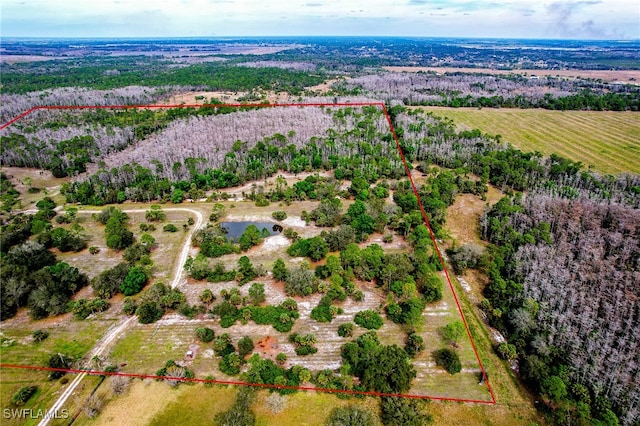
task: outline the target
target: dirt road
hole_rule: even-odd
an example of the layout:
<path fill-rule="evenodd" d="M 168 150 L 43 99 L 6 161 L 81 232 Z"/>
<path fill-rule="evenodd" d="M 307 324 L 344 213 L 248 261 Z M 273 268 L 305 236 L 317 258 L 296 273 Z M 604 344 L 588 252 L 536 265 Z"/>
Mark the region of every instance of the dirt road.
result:
<path fill-rule="evenodd" d="M 181 211 L 191 213 L 196 216 L 195 226 L 191 227 L 184 243 L 174 270 L 174 277 L 171 283 L 172 288 L 178 287 L 183 277 L 183 266 L 189 254 L 191 247 L 191 238 L 194 232 L 202 226 L 203 222 L 203 216 L 201 212 L 193 209 L 176 207 L 177 208 L 165 208 L 164 211 Z M 92 349 L 88 354 L 87 359 L 90 360 L 97 356 L 107 353 L 108 348 L 131 326 L 135 323 L 135 315 L 124 319 L 115 324 Z M 69 384 L 48 412 L 53 418 L 56 412 L 60 411 L 67 400 L 73 394 L 80 383 L 87 373 L 80 373 Z M 79 210 L 78 214 L 89 214 L 100 213 L 100 210 Z M 37 425 L 44 426 L 49 424 L 51 417 L 46 416 Z M 122 210 L 126 213 L 137 213 L 142 212 L 139 210 Z"/>

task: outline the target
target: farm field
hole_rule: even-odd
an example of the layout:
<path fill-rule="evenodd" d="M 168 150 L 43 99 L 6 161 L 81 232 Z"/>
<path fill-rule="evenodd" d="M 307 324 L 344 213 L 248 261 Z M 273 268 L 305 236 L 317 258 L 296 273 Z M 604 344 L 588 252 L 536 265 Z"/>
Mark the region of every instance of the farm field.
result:
<path fill-rule="evenodd" d="M 640 173 L 640 112 L 586 111 L 557 111 L 524 109 L 488 109 L 420 107 L 422 109 L 453 120 L 459 129 L 478 129 L 491 135 L 501 135 L 503 141 L 525 151 L 539 151 L 546 155 L 554 153 L 576 161 L 581 161 L 585 167 L 601 173 L 609 173 L 616 174 L 625 172 Z"/>

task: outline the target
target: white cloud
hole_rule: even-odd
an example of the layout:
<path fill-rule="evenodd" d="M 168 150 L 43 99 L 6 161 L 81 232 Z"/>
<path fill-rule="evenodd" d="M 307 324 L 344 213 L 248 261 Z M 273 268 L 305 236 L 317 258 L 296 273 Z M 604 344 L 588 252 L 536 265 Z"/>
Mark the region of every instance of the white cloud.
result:
<path fill-rule="evenodd" d="M 1 17 L 2 35 L 67 36 L 109 36 L 252 35 L 301 35 L 364 34 L 441 36 L 584 37 L 640 37 L 640 8 L 635 0 L 581 0 L 540 2 L 529 0 L 300 0 L 275 1 L 271 0 L 125 0 L 88 1 L 82 0 L 3 0 Z"/>

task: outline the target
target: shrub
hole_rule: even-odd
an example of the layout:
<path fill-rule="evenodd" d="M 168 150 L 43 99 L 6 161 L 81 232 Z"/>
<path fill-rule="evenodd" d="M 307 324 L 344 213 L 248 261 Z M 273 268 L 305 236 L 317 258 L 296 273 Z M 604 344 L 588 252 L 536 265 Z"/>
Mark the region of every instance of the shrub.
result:
<path fill-rule="evenodd" d="M 349 405 L 344 407 L 337 407 L 332 410 L 327 421 L 327 426 L 376 426 L 377 422 L 373 413 L 372 412 L 353 405 Z"/>
<path fill-rule="evenodd" d="M 24 405 L 37 391 L 39 387 L 31 385 L 33 386 L 23 386 L 12 396 L 11 401 L 13 405 L 19 406 Z"/>
<path fill-rule="evenodd" d="M 49 332 L 41 330 L 35 330 L 32 335 L 35 342 L 41 342 L 48 338 L 49 336 Z"/>
<path fill-rule="evenodd" d="M 406 345 L 405 350 L 409 356 L 414 357 L 425 349 L 424 341 L 422 337 L 415 333 L 410 333 L 408 336 Z"/>
<path fill-rule="evenodd" d="M 81 298 L 76 301 L 69 302 L 69 308 L 71 312 L 73 312 L 74 317 L 81 320 L 85 319 L 92 314 L 98 312 L 102 312 L 108 309 L 110 305 L 108 301 L 100 298 L 88 299 Z"/>
<path fill-rule="evenodd" d="M 381 402 L 381 419 L 384 425 L 397 426 L 411 425 L 420 426 L 431 423 L 432 417 L 428 414 L 424 412 L 424 401 L 420 400 L 398 397 L 382 397 Z"/>
<path fill-rule="evenodd" d="M 234 352 L 224 355 L 219 364 L 220 371 L 228 375 L 233 376 L 239 374 L 242 363 L 242 359 L 238 353 Z"/>
<path fill-rule="evenodd" d="M 198 327 L 195 331 L 196 337 L 201 341 L 207 343 L 205 342 L 210 342 L 214 339 L 215 335 L 214 330 L 211 329 L 206 327 Z"/>
<path fill-rule="evenodd" d="M 285 353 L 280 353 L 276 356 L 276 360 L 277 364 L 282 365 L 286 364 L 287 356 Z"/>
<path fill-rule="evenodd" d="M 52 353 L 49 358 L 48 363 L 48 367 L 58 369 L 69 369 L 73 361 L 71 357 L 60 353 Z M 56 380 L 64 376 L 67 372 L 59 371 L 51 371 L 49 375 L 49 380 Z"/>
<path fill-rule="evenodd" d="M 209 388 L 213 386 L 215 378 L 213 375 L 208 375 L 204 377 L 204 381 L 205 379 L 204 386 Z"/>
<path fill-rule="evenodd" d="M 354 322 L 358 325 L 369 330 L 378 329 L 382 327 L 383 323 L 382 319 L 378 313 L 372 310 L 359 311 L 355 316 Z"/>
<path fill-rule="evenodd" d="M 317 353 L 318 349 L 316 347 L 312 346 L 300 346 L 295 348 L 296 355 L 303 356 L 314 354 Z"/>
<path fill-rule="evenodd" d="M 147 324 L 152 323 L 156 321 L 161 318 L 164 312 L 155 302 L 148 301 L 141 304 L 136 310 L 136 314 L 139 318 L 139 322 L 142 324 Z"/>
<path fill-rule="evenodd" d="M 237 344 L 238 348 L 239 355 L 244 358 L 247 355 L 253 351 L 254 347 L 254 346 L 253 342 L 251 338 L 247 336 L 245 336 L 239 340 Z"/>
<path fill-rule="evenodd" d="M 281 221 L 287 218 L 287 213 L 283 211 L 274 211 L 271 216 L 272 216 L 272 218 L 276 220 Z"/>
<path fill-rule="evenodd" d="M 354 324 L 350 323 L 344 323 L 346 324 L 341 324 L 338 328 L 338 335 L 341 337 L 351 337 L 355 328 Z"/>
<path fill-rule="evenodd" d="M 124 299 L 123 312 L 127 315 L 134 315 L 138 306 L 136 302 L 136 301 L 131 298 L 128 297 Z"/>
<path fill-rule="evenodd" d="M 163 226 L 163 231 L 166 232 L 171 232 L 173 233 L 178 231 L 178 229 L 175 225 L 170 223 Z"/>
<path fill-rule="evenodd" d="M 444 340 L 451 344 L 455 346 L 460 338 L 462 338 L 465 333 L 465 329 L 464 325 L 461 321 L 457 320 L 447 324 L 447 325 L 439 330 L 441 335 Z"/>
<path fill-rule="evenodd" d="M 264 285 L 260 283 L 253 283 L 249 290 L 249 297 L 252 304 L 257 305 L 265 301 L 266 299 L 265 294 Z"/>
<path fill-rule="evenodd" d="M 455 374 L 460 372 L 462 368 L 460 360 L 456 352 L 448 348 L 444 348 L 435 352 L 436 365 L 442 366 L 451 374 Z"/>
<path fill-rule="evenodd" d="M 313 334 L 301 335 L 294 333 L 289 336 L 288 340 L 296 345 L 295 351 L 298 356 L 304 356 L 314 354 L 319 350 L 314 346 L 316 342 L 316 338 Z"/>

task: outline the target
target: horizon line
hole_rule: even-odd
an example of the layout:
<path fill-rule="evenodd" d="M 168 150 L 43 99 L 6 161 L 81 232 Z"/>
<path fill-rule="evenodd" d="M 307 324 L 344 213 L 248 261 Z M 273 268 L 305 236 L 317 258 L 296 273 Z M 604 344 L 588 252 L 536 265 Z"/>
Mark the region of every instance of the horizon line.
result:
<path fill-rule="evenodd" d="M 335 35 L 327 34 L 323 35 L 313 34 L 308 35 L 188 35 L 166 36 L 132 36 L 122 35 L 100 36 L 34 36 L 12 35 L 0 35 L 0 40 L 5 40 L 9 39 L 18 40 L 112 40 L 116 39 L 137 40 L 161 40 L 184 39 L 220 40 L 229 39 L 277 39 L 288 38 L 292 39 L 299 38 L 384 38 L 407 39 L 435 39 L 448 40 L 452 39 L 467 40 L 515 40 L 538 41 L 572 41 L 595 42 L 640 42 L 640 37 L 636 38 L 575 38 L 553 37 L 542 38 L 538 37 L 492 36 L 440 36 L 418 35 L 377 35 L 369 34 Z"/>

